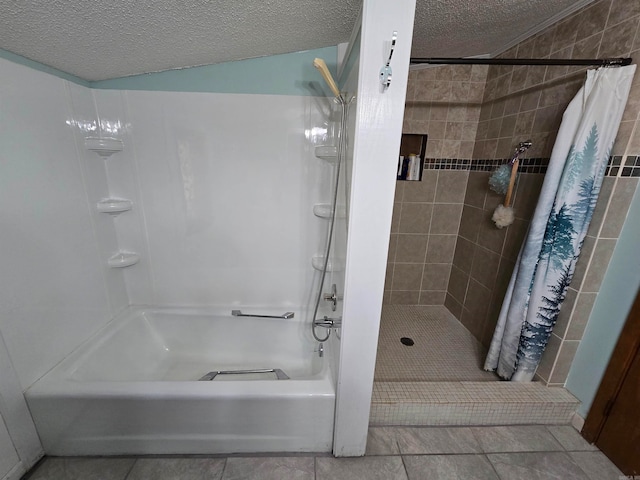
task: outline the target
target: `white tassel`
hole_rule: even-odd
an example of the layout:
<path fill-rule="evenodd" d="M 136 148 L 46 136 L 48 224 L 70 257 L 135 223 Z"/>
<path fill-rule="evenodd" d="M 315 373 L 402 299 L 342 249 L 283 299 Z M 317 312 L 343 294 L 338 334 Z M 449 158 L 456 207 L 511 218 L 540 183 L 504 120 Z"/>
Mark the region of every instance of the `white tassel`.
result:
<path fill-rule="evenodd" d="M 514 220 L 514 211 L 512 207 L 506 207 L 502 205 L 498 205 L 493 214 L 492 219 L 498 228 L 506 227 L 512 224 Z"/>

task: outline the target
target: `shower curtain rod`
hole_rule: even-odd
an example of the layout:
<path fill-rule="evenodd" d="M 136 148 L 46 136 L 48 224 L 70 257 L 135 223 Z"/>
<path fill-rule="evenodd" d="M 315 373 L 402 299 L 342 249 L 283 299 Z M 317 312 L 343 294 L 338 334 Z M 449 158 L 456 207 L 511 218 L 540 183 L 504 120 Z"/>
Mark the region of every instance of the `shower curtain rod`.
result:
<path fill-rule="evenodd" d="M 409 59 L 411 64 L 438 64 L 442 65 L 446 64 L 451 65 L 459 64 L 464 65 L 474 64 L 483 65 L 516 65 L 553 66 L 626 66 L 632 64 L 633 58 L 616 58 L 594 59 L 530 59 L 508 58 L 427 58 L 413 57 Z"/>

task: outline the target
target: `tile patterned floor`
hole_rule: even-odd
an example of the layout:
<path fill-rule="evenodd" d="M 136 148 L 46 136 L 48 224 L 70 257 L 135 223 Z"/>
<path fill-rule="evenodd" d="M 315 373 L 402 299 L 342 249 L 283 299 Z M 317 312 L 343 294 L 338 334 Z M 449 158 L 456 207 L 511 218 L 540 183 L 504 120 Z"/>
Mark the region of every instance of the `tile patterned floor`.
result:
<path fill-rule="evenodd" d="M 444 306 L 416 306 L 388 305 L 383 308 L 370 418 L 370 426 L 400 425 L 413 426 L 436 426 L 542 424 L 565 424 L 570 421 L 578 404 L 577 400 L 563 388 L 548 388 L 539 383 L 500 382 L 495 374 L 482 370 L 486 350 Z M 403 337 L 409 337 L 415 342 L 413 346 L 404 346 L 399 339 Z"/>
<path fill-rule="evenodd" d="M 589 444 L 570 426 L 538 426 L 484 427 L 375 427 L 370 429 L 366 456 L 359 458 L 334 458 L 326 454 L 308 455 L 205 457 L 207 456 L 181 457 L 74 458 L 47 458 L 24 478 L 30 480 L 137 480 L 142 479 L 165 480 L 455 480 L 477 479 L 482 480 L 522 480 L 551 479 L 574 480 L 619 480 L 627 478 L 596 448 Z"/>
<path fill-rule="evenodd" d="M 482 369 L 486 350 L 471 334 L 444 306 L 424 306 L 384 305 L 382 314 L 375 374 L 375 381 L 414 382 L 469 381 L 498 381 L 498 376 Z M 402 345 L 400 338 L 409 337 L 415 342 L 413 346 Z"/>

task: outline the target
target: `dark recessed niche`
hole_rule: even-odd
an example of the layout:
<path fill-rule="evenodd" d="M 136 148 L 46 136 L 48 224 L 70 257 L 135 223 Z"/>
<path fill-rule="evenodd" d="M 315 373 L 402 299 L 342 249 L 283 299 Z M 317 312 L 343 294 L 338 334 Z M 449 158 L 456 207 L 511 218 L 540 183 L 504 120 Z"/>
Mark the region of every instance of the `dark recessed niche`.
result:
<path fill-rule="evenodd" d="M 415 342 L 411 338 L 407 337 L 402 337 L 400 340 L 403 345 L 408 346 L 413 346 Z"/>

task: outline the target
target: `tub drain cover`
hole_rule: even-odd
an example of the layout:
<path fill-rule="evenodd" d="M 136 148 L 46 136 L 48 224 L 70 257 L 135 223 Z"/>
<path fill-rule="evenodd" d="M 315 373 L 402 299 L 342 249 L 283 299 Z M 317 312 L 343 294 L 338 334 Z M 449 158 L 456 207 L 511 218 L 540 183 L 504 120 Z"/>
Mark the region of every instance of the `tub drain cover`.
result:
<path fill-rule="evenodd" d="M 402 337 L 400 340 L 403 345 L 408 346 L 413 346 L 415 342 L 411 338 L 407 337 Z"/>

